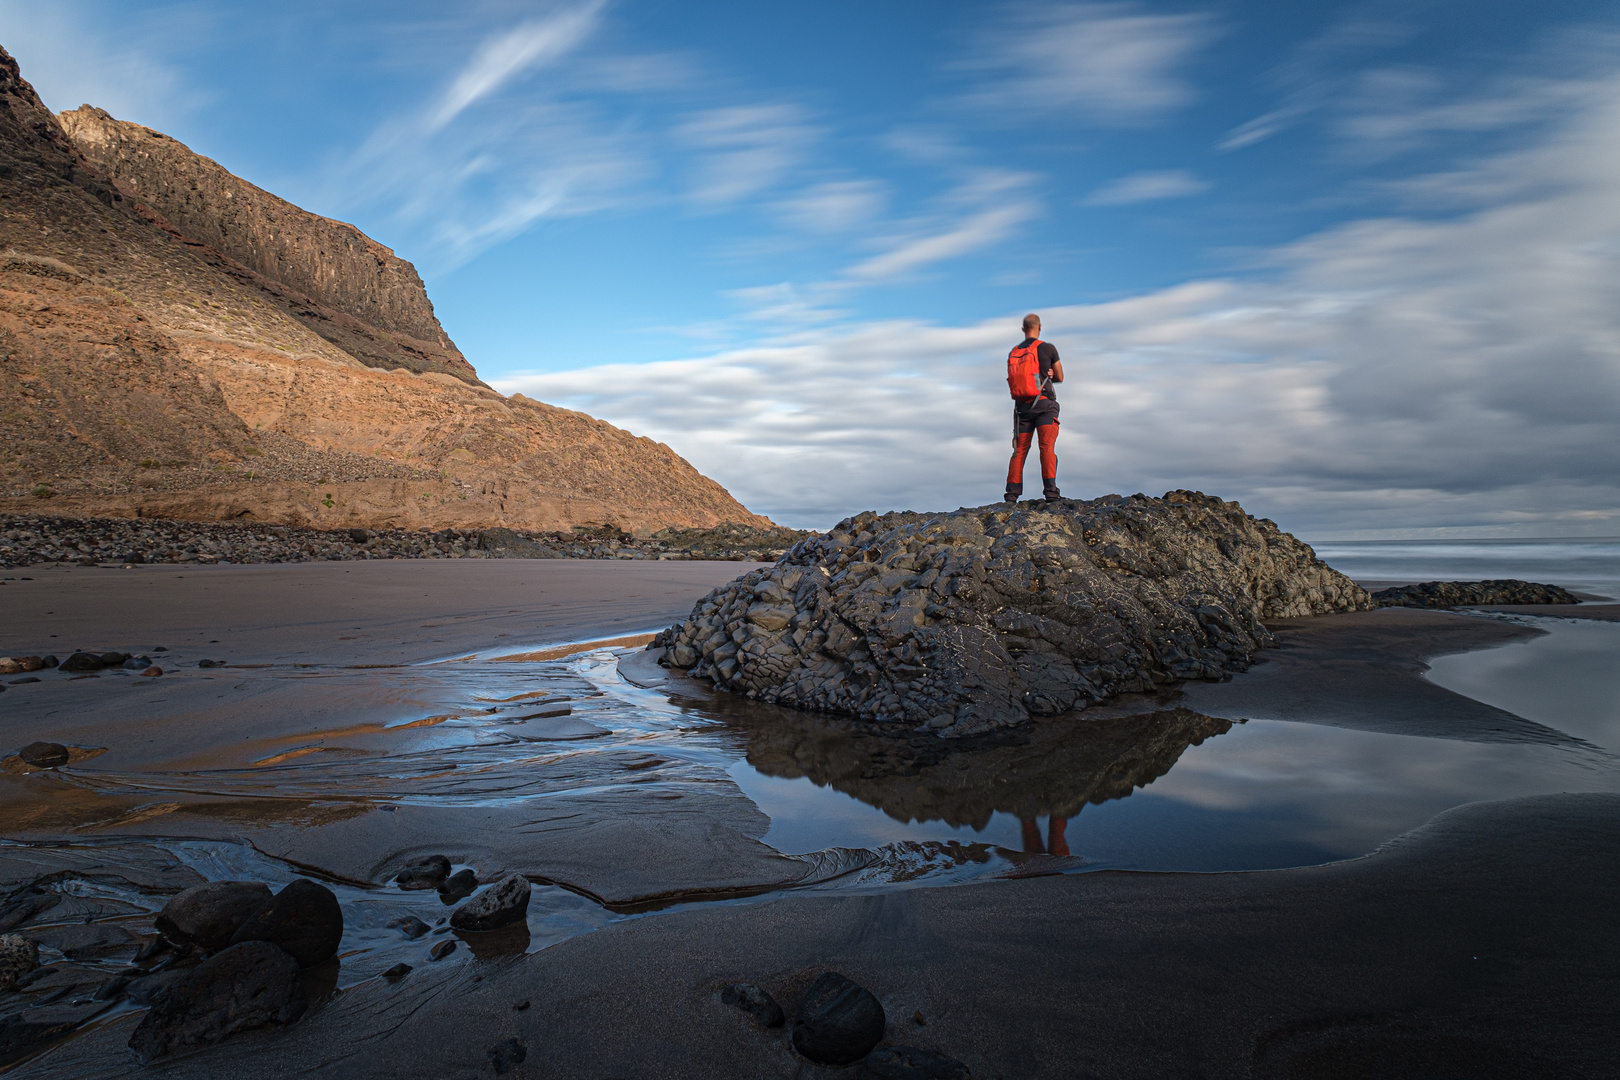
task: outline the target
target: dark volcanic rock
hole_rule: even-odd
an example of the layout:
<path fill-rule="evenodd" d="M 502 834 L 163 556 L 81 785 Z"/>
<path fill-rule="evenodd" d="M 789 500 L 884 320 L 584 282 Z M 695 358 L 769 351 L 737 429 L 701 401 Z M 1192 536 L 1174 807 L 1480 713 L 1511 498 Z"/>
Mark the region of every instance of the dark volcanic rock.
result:
<path fill-rule="evenodd" d="M 391 920 L 386 924 L 388 928 L 397 929 L 408 939 L 414 940 L 428 933 L 430 928 L 426 923 L 414 916 L 407 915 Z"/>
<path fill-rule="evenodd" d="M 32 743 L 20 750 L 19 755 L 25 763 L 40 768 L 52 768 L 67 764 L 70 758 L 69 750 L 64 745 L 40 741 Z"/>
<path fill-rule="evenodd" d="M 828 1066 L 847 1066 L 865 1057 L 884 1035 L 886 1019 L 881 1003 L 868 991 L 843 976 L 833 972 L 824 972 L 807 990 L 794 1021 L 791 1036 L 795 1049 L 809 1061 Z"/>
<path fill-rule="evenodd" d="M 756 1017 L 766 1028 L 782 1027 L 785 1022 L 785 1015 L 780 1006 L 769 993 L 757 985 L 748 983 L 735 983 L 722 988 L 719 999 L 725 1004 L 733 1006 Z"/>
<path fill-rule="evenodd" d="M 932 1051 L 906 1046 L 889 1046 L 876 1049 L 868 1055 L 857 1075 L 857 1080 L 971 1080 L 971 1074 L 963 1063 Z"/>
<path fill-rule="evenodd" d="M 478 884 L 476 873 L 470 869 L 465 868 L 438 884 L 437 889 L 445 903 L 451 903 L 471 893 L 477 888 Z"/>
<path fill-rule="evenodd" d="M 314 967 L 335 955 L 343 930 L 343 915 L 335 895 L 325 887 L 305 879 L 298 879 L 286 886 L 235 932 L 232 943 L 264 941 L 278 946 L 289 954 L 304 968 Z"/>
<path fill-rule="evenodd" d="M 265 941 L 250 941 L 230 947 L 185 974 L 159 996 L 128 1042 L 144 1062 L 172 1053 L 218 1042 L 238 1032 L 268 1025 L 290 1023 L 302 1014 L 307 1003 L 300 983 L 298 961 L 276 946 Z"/>
<path fill-rule="evenodd" d="M 66 660 L 61 662 L 59 670 L 66 672 L 80 672 L 101 671 L 106 665 L 102 662 L 101 655 L 82 651 L 73 652 Z"/>
<path fill-rule="evenodd" d="M 1577 604 L 1577 598 L 1561 587 L 1527 582 L 1515 579 L 1499 579 L 1474 582 L 1444 582 L 1436 581 L 1384 589 L 1372 594 L 1372 599 L 1382 606 L 1400 606 L 1433 609 L 1448 609 L 1461 606 Z"/>
<path fill-rule="evenodd" d="M 169 900 L 155 920 L 156 929 L 167 939 L 177 945 L 195 944 L 206 952 L 215 952 L 231 944 L 234 935 L 248 920 L 272 902 L 271 890 L 264 883 L 241 881 L 207 882 L 184 890 Z"/>
<path fill-rule="evenodd" d="M 410 973 L 413 969 L 411 965 L 401 962 L 394 965 L 382 973 L 382 977 L 392 981 L 401 978 Z"/>
<path fill-rule="evenodd" d="M 457 949 L 457 942 L 452 939 L 445 939 L 436 943 L 429 951 L 429 960 L 437 961 L 452 954 Z"/>
<path fill-rule="evenodd" d="M 393 880 L 404 890 L 417 890 L 435 888 L 449 876 L 451 869 L 451 861 L 443 855 L 431 855 L 410 861 Z"/>
<path fill-rule="evenodd" d="M 20 978 L 39 967 L 37 943 L 18 935 L 0 935 L 0 994 L 10 990 Z"/>
<path fill-rule="evenodd" d="M 1217 498 L 1177 490 L 1160 499 L 1138 496 L 991 506 L 938 514 L 861 514 L 793 547 L 773 568 L 750 573 L 701 599 L 685 622 L 665 630 L 652 644 L 667 649 L 664 662 L 760 700 L 925 728 L 950 736 L 972 735 L 1179 680 L 1222 678 L 1249 666 L 1256 651 L 1274 643 L 1262 620 L 1367 609 L 1373 604 L 1361 588 L 1320 561 L 1309 546 Z"/>
<path fill-rule="evenodd" d="M 479 932 L 493 930 L 523 920 L 526 915 L 531 893 L 531 883 L 522 874 L 513 874 L 501 880 L 454 911 L 450 917 L 450 924 L 458 930 Z"/>

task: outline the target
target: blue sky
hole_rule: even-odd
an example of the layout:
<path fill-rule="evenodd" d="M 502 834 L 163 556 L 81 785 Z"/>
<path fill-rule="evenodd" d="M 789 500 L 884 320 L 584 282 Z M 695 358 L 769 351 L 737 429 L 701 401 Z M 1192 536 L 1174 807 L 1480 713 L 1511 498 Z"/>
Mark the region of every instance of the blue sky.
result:
<path fill-rule="evenodd" d="M 699 5 L 652 2 L 410 4 L 135 4 L 67 2 L 0 5 L 0 38 L 53 109 L 89 102 L 171 134 L 248 179 L 316 211 L 352 221 L 419 265 L 446 328 L 492 385 L 589 411 L 671 444 L 755 509 L 796 525 L 824 525 L 855 509 L 969 505 L 995 498 L 1005 465 L 1000 365 L 1019 314 L 1038 309 L 1068 362 L 1062 480 L 1074 495 L 1200 486 L 1312 536 L 1620 534 L 1616 258 L 1620 253 L 1620 183 L 1610 147 L 1620 140 L 1619 20 L 1611 4 L 1501 2 Z"/>

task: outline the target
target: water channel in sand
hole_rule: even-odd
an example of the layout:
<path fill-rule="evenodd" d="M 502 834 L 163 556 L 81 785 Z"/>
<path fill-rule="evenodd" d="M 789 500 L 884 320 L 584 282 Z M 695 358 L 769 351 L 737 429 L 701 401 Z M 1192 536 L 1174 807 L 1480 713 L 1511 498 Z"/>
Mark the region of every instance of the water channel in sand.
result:
<path fill-rule="evenodd" d="M 878 738 L 845 721 L 767 707 L 687 684 L 644 689 L 619 672 L 635 649 L 597 647 L 545 659 L 466 658 L 391 666 L 252 665 L 150 686 L 124 672 L 74 684 L 13 688 L 58 694 L 63 713 L 116 700 L 135 723 L 146 709 L 159 742 L 167 720 L 194 720 L 227 696 L 245 732 L 224 763 L 222 750 L 167 751 L 114 772 L 92 757 L 55 772 L 0 761 L 6 835 L 50 843 L 0 843 L 0 863 L 36 861 L 57 900 L 16 924 L 82 982 L 124 967 L 168 894 L 140 881 L 262 880 L 275 887 L 303 875 L 322 877 L 337 893 L 346 915 L 340 962 L 317 976 L 316 998 L 405 962 L 419 965 L 447 927 L 412 942 L 386 924 L 409 913 L 434 926 L 451 910 L 434 892 L 403 892 L 386 883 L 393 865 L 357 863 L 348 849 L 371 844 L 377 853 L 456 849 L 467 822 L 488 821 L 477 870 L 536 865 L 557 882 L 536 885 L 526 926 L 465 938 L 447 963 L 466 963 L 540 949 L 622 919 L 709 901 L 747 902 L 789 890 L 875 890 L 958 883 L 991 876 L 1104 869 L 1219 871 L 1300 866 L 1360 856 L 1455 804 L 1543 792 L 1620 790 L 1620 624 L 1534 617 L 1543 636 L 1432 661 L 1431 681 L 1575 737 L 1563 746 L 1423 738 L 1269 719 L 1220 720 L 1177 706 L 1177 694 L 1048 721 L 964 748 L 932 737 Z M 646 863 L 648 881 L 680 874 L 714 845 L 703 832 L 719 822 L 736 831 L 746 867 L 693 868 L 695 891 L 654 896 L 633 880 L 616 901 L 594 860 Z M 592 833 L 556 868 L 512 838 L 618 824 L 633 806 L 655 834 L 683 815 L 696 821 L 659 850 Z M 251 720 L 301 711 L 348 717 L 317 736 L 264 729 Z M 86 1004 L 86 1019 L 104 1019 L 134 1006 Z"/>

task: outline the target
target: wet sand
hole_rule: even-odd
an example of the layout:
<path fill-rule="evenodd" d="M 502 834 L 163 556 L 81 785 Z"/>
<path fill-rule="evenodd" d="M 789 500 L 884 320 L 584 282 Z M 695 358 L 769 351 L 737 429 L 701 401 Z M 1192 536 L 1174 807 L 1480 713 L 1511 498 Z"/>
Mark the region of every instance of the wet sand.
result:
<path fill-rule="evenodd" d="M 521 1039 L 529 1053 L 518 1075 L 570 1077 L 852 1076 L 855 1070 L 819 1070 L 793 1057 L 784 1030 L 766 1031 L 716 997 L 730 980 L 753 980 L 777 995 L 790 1015 L 803 988 L 823 969 L 841 971 L 871 989 L 886 1006 L 889 1041 L 939 1050 L 967 1063 L 976 1078 L 1049 1077 L 1595 1077 L 1607 1075 L 1620 1044 L 1615 985 L 1620 929 L 1609 915 L 1620 901 L 1620 796 L 1575 794 L 1460 807 L 1366 859 L 1303 870 L 1207 875 L 1099 873 L 867 896 L 799 897 L 624 922 L 522 959 L 486 964 L 476 985 L 459 972 L 421 968 L 397 984 L 379 978 L 354 988 L 284 1034 L 251 1036 L 143 1073 L 171 1078 L 234 1076 L 434 1077 L 489 1074 L 486 1051 L 507 1038 Z M 128 1075 L 130 1016 L 74 1041 L 17 1075 L 76 1079 Z"/>
<path fill-rule="evenodd" d="M 110 865 L 158 837 L 241 846 L 350 886 L 384 920 L 411 895 L 380 887 L 407 856 L 442 852 L 491 880 L 511 870 L 557 886 L 536 902 L 590 930 L 606 915 L 685 901 L 775 895 L 620 922 L 526 956 L 530 942 L 468 942 L 474 961 L 419 966 L 400 984 L 371 977 L 399 958 L 382 950 L 345 961 L 339 995 L 284 1034 L 257 1035 L 141 1073 L 166 1076 L 327 1074 L 421 1077 L 487 1073 L 486 1049 L 515 1034 L 531 1048 L 519 1076 L 807 1076 L 779 1033 L 761 1033 L 712 997 L 725 980 L 757 980 L 791 1003 L 816 970 L 832 966 L 868 984 L 888 1005 L 892 1040 L 936 1047 L 969 1062 L 976 1076 L 1434 1074 L 1462 1063 L 1464 1075 L 1581 1075 L 1599 1011 L 1612 1008 L 1613 904 L 1620 875 L 1620 797 L 1554 797 L 1462 808 L 1373 858 L 1307 870 L 1210 875 L 1098 873 L 865 895 L 786 895 L 860 863 L 780 854 L 760 841 L 770 821 L 724 774 L 671 752 L 676 734 L 628 727 L 577 666 L 496 659 L 564 640 L 613 638 L 671 622 L 713 585 L 748 569 L 740 564 L 511 561 L 37 571 L 0 591 L 4 652 L 38 652 L 36 627 L 87 648 L 169 647 L 182 675 L 47 679 L 0 694 L 5 754 L 38 737 L 87 747 L 70 768 L 46 773 L 9 761 L 0 772 L 0 812 L 8 839 L 99 845 Z M 1101 723 L 1173 709 L 1186 731 L 1134 765 L 1127 747 L 1073 760 L 1124 785 L 1145 782 L 1218 718 L 1273 718 L 1474 741 L 1582 746 L 1571 736 L 1449 692 L 1421 678 L 1426 658 L 1516 641 L 1539 631 L 1514 621 L 1399 609 L 1277 624 L 1282 645 L 1248 674 L 1082 714 Z M 133 1072 L 126 1015 L 20 1067 L 20 1076 L 118 1076 Z M 1036 771 L 1049 757 L 1039 740 L 945 763 L 969 782 L 973 763 Z M 888 773 L 860 764 L 847 782 L 907 806 L 916 762 L 901 760 Z M 676 691 L 640 656 L 624 667 L 638 682 Z M 981 815 L 974 789 L 925 793 Z M 1067 866 L 1038 856 L 1017 868 L 1023 875 Z M 218 656 L 240 666 L 197 670 L 196 659 Z M 771 750 L 785 761 L 819 736 Z M 128 856 L 165 867 L 161 853 Z"/>

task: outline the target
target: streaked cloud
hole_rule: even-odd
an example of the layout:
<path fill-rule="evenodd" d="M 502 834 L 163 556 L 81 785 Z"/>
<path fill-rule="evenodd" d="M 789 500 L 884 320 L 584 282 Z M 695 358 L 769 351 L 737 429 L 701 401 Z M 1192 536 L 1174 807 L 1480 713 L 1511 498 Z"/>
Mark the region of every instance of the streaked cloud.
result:
<path fill-rule="evenodd" d="M 1184 70 L 1188 60 L 1216 36 L 1216 24 L 1207 14 L 1157 14 L 1135 4 L 1094 4 L 1084 3 L 1002 8 L 980 44 L 983 57 L 963 65 L 982 72 L 970 99 L 982 108 L 1004 112 L 1005 123 L 1017 125 L 1057 113 L 1108 125 L 1140 125 L 1191 102 L 1197 95 Z"/>
<path fill-rule="evenodd" d="M 888 186 L 874 179 L 829 182 L 813 185 L 775 203 L 773 207 L 778 217 L 791 227 L 804 232 L 841 232 L 866 224 L 879 216 L 886 208 L 888 201 Z"/>
<path fill-rule="evenodd" d="M 513 78 L 569 53 L 584 41 L 595 28 L 598 15 L 606 0 L 587 0 L 579 7 L 563 11 L 547 19 L 528 22 L 487 40 L 452 82 L 426 125 L 430 131 L 440 129 L 474 103 L 486 97 Z"/>
<path fill-rule="evenodd" d="M 1317 536 L 1406 527 L 1465 526 L 1547 534 L 1620 532 L 1620 441 L 1613 437 L 1620 387 L 1620 76 L 1585 83 L 1565 119 L 1529 144 L 1446 175 L 1464 190 L 1470 173 L 1501 198 L 1441 220 L 1387 216 L 1345 223 L 1271 252 L 1271 273 L 1243 280 L 1207 280 L 1107 303 L 1037 308 L 1067 361 L 1060 480 L 1075 495 L 1201 487 Z M 822 525 L 867 507 L 947 507 L 991 501 L 999 492 L 1010 421 L 1001 361 L 1022 310 L 956 326 L 911 320 L 825 327 L 711 356 L 638 368 L 601 368 L 504 380 L 499 388 L 579 407 L 674 445 L 753 507 L 797 524 Z"/>
<path fill-rule="evenodd" d="M 819 132 L 801 107 L 788 103 L 760 105 L 735 105 L 695 112 L 674 128 L 674 139 L 694 153 L 689 197 L 699 205 L 718 206 L 733 203 L 777 186 L 802 159 Z"/>
<path fill-rule="evenodd" d="M 1098 188 L 1085 201 L 1091 205 L 1125 205 L 1157 200 L 1184 197 L 1202 193 L 1210 187 L 1209 183 L 1184 170 L 1162 170 L 1137 172 L 1117 179 Z"/>

